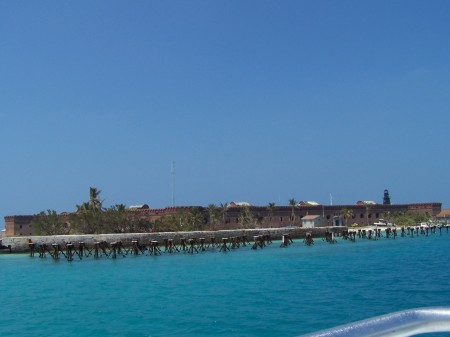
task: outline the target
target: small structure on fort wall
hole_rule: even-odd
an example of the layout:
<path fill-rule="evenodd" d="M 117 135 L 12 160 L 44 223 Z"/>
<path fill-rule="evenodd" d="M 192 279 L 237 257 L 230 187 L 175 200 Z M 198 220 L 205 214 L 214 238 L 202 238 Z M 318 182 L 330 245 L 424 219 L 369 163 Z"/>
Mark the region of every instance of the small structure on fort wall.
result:
<path fill-rule="evenodd" d="M 150 209 L 150 208 L 148 204 L 144 204 L 140 205 L 132 205 L 128 207 L 128 210 L 139 210 Z"/>
<path fill-rule="evenodd" d="M 302 227 L 307 228 L 312 228 L 316 227 L 323 226 L 323 220 L 321 215 L 306 215 L 301 219 L 302 221 Z"/>
<path fill-rule="evenodd" d="M 436 220 L 443 223 L 450 223 L 450 209 L 443 209 L 441 212 L 436 215 Z"/>
<path fill-rule="evenodd" d="M 298 202 L 296 206 L 300 207 L 303 206 L 320 206 L 321 204 L 315 201 L 302 201 Z"/>
<path fill-rule="evenodd" d="M 250 207 L 251 205 L 250 203 L 243 201 L 239 202 L 231 201 L 228 205 L 228 207 Z"/>
<path fill-rule="evenodd" d="M 374 201 L 370 200 L 361 200 L 356 202 L 356 205 L 367 206 L 373 206 L 378 204 Z"/>

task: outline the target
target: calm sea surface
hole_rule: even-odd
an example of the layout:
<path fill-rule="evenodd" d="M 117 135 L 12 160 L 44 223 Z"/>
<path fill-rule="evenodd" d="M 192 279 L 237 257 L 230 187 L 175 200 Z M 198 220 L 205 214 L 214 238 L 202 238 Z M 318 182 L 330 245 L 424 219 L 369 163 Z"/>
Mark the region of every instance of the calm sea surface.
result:
<path fill-rule="evenodd" d="M 249 246 L 225 253 L 217 251 L 194 254 L 163 254 L 159 256 L 129 256 L 115 260 L 105 257 L 95 260 L 91 257 L 73 261 L 31 258 L 27 255 L 0 255 L 1 291 L 0 335 L 29 336 L 294 336 L 395 311 L 426 306 L 450 306 L 450 233 L 439 236 L 372 240 L 358 239 L 355 243 L 339 239 L 337 244 L 332 245 L 317 239 L 314 246 L 305 246 L 299 239 L 287 248 L 280 248 L 280 242 L 276 241 L 262 250 L 252 251 Z"/>

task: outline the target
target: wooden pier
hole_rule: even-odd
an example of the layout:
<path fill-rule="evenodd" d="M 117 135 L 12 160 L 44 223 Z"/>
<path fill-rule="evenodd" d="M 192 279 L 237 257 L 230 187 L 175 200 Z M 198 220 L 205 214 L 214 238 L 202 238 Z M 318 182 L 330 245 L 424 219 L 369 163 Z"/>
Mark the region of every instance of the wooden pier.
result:
<path fill-rule="evenodd" d="M 209 252 L 220 252 L 225 253 L 241 249 L 261 250 L 271 244 L 273 235 L 268 231 L 252 236 L 252 243 L 248 239 L 248 233 L 244 232 L 238 233 L 229 231 L 230 236 L 216 236 L 219 232 L 207 236 L 199 235 L 208 233 L 199 233 L 190 237 L 188 232 L 178 236 L 141 239 L 123 240 L 114 240 L 66 241 L 42 242 L 29 238 L 27 242 L 29 257 L 49 258 L 56 260 L 64 260 L 71 261 L 89 258 L 98 259 L 111 259 L 124 258 L 128 256 L 155 256 L 178 254 L 199 254 Z M 358 240 L 373 240 L 424 237 L 440 236 L 449 232 L 449 225 L 425 227 L 418 226 L 395 228 L 379 228 L 357 229 L 350 230 L 343 227 L 333 231 L 329 228 L 322 231 L 320 236 L 314 235 L 315 238 L 319 237 L 327 243 L 336 244 L 340 240 L 348 240 L 354 242 Z M 277 232 L 276 239 L 282 241 L 279 247 L 287 248 L 295 242 L 290 232 Z M 308 228 L 304 233 L 302 243 L 308 246 L 314 246 L 313 231 Z"/>

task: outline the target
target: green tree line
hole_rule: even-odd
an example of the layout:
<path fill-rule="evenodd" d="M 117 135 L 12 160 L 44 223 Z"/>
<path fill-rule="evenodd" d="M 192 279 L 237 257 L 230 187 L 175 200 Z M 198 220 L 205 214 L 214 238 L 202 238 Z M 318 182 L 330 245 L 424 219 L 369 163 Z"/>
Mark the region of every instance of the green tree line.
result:
<path fill-rule="evenodd" d="M 124 204 L 117 204 L 107 208 L 103 208 L 103 201 L 99 197 L 101 191 L 96 188 L 89 187 L 89 200 L 76 205 L 76 211 L 72 213 L 65 213 L 59 214 L 53 210 L 44 211 L 34 215 L 32 225 L 38 235 L 96 234 L 111 233 L 125 233 L 164 232 L 213 230 L 220 228 L 226 228 L 228 203 L 218 205 L 210 204 L 206 209 L 197 207 L 181 208 L 174 214 L 162 216 L 153 222 L 139 212 L 127 209 Z M 251 208 L 247 206 L 240 207 L 237 221 L 241 228 L 247 229 L 265 227 L 272 227 L 272 219 L 276 204 L 272 202 L 266 206 L 267 215 L 265 219 L 262 214 L 253 212 Z M 388 212 L 381 215 L 384 219 L 399 226 L 411 226 L 430 220 L 430 215 L 411 211 L 392 213 Z M 345 220 L 345 225 L 349 226 L 354 215 L 352 209 L 344 208 L 341 212 L 341 217 Z M 289 199 L 289 206 L 291 206 L 291 215 L 290 219 L 293 223 L 297 215 L 295 211 L 297 207 L 295 199 Z"/>
<path fill-rule="evenodd" d="M 103 201 L 99 199 L 100 191 L 96 188 L 90 187 L 89 193 L 90 197 L 88 201 L 76 206 L 76 211 L 73 213 L 65 213 L 59 214 L 53 210 L 44 211 L 34 215 L 32 225 L 38 235 L 91 234 L 149 232 L 152 228 L 153 224 L 145 217 L 136 212 L 127 210 L 124 204 L 118 204 L 105 209 L 103 206 Z"/>
<path fill-rule="evenodd" d="M 428 213 L 424 213 L 411 211 L 401 211 L 393 213 L 387 212 L 382 214 L 382 218 L 388 222 L 393 223 L 397 226 L 405 227 L 410 226 L 415 226 L 420 223 L 429 221 L 431 217 Z M 348 223 L 354 218 L 353 210 L 346 208 L 341 209 L 341 216 L 344 220 L 346 226 L 348 226 L 352 223 Z M 366 214 L 367 219 L 367 223 L 369 223 L 368 219 L 368 215 Z"/>
<path fill-rule="evenodd" d="M 427 213 L 423 213 L 411 211 L 399 211 L 401 212 L 396 212 L 392 214 L 388 212 L 383 214 L 383 219 L 389 222 L 393 223 L 397 226 L 416 226 L 422 222 L 426 222 L 430 220 L 431 216 Z"/>

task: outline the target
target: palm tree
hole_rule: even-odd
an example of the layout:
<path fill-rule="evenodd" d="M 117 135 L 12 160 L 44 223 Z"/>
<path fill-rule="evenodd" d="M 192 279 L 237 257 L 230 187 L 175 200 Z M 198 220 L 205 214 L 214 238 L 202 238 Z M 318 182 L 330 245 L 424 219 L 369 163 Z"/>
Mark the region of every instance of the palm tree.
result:
<path fill-rule="evenodd" d="M 294 198 L 290 198 L 292 199 L 289 199 L 289 204 L 291 207 L 291 219 L 293 225 L 295 221 L 295 207 L 297 202 L 296 201 Z"/>
<path fill-rule="evenodd" d="M 89 200 L 88 202 L 84 202 L 80 205 L 76 205 L 77 211 L 78 212 L 89 211 L 87 210 L 94 211 L 100 211 L 103 209 L 102 205 L 103 201 L 97 198 L 101 192 L 101 191 L 96 188 L 90 187 L 89 188 Z"/>
<path fill-rule="evenodd" d="M 345 224 L 348 228 L 348 219 L 352 217 L 353 217 L 353 213 L 352 209 L 344 208 L 341 211 L 341 215 L 344 219 L 345 220 Z"/>
<path fill-rule="evenodd" d="M 258 222 L 258 218 L 254 215 L 249 206 L 244 206 L 240 208 L 240 214 L 238 219 L 238 223 L 245 229 L 254 228 L 257 222 Z"/>
<path fill-rule="evenodd" d="M 117 204 L 111 207 L 115 210 L 119 212 L 122 212 L 126 210 L 126 205 L 121 203 L 122 204 Z"/>
<path fill-rule="evenodd" d="M 96 211 L 101 211 L 102 209 L 102 205 L 103 201 L 98 198 L 101 192 L 101 191 L 94 187 L 90 187 L 89 190 L 90 197 L 89 202 L 90 209 Z"/>
<path fill-rule="evenodd" d="M 225 226 L 225 220 L 228 208 L 228 203 L 223 204 L 222 202 L 218 208 L 219 212 L 219 213 L 221 217 L 222 223 L 222 228 L 226 227 Z"/>
<path fill-rule="evenodd" d="M 383 217 L 388 223 L 391 222 L 392 216 L 390 211 L 387 211 L 383 213 Z"/>
<path fill-rule="evenodd" d="M 367 226 L 369 226 L 369 211 L 372 207 L 372 205 L 368 204 L 365 205 L 366 213 Z"/>
<path fill-rule="evenodd" d="M 105 230 L 103 227 L 104 220 L 102 219 L 103 215 L 102 213 L 103 209 L 102 205 L 103 201 L 98 198 L 101 191 L 96 188 L 89 187 L 89 202 L 84 202 L 80 205 L 76 205 L 77 211 L 72 217 L 73 223 L 80 233 L 88 234 L 95 233 L 99 233 Z"/>
<path fill-rule="evenodd" d="M 76 205 L 77 211 L 77 213 L 85 212 L 90 210 L 90 207 L 88 202 L 84 202 L 80 205 Z"/>
<path fill-rule="evenodd" d="M 190 209 L 188 213 L 186 215 L 186 221 L 190 230 L 203 230 L 203 226 L 206 222 L 206 220 L 199 208 L 195 207 Z"/>
<path fill-rule="evenodd" d="M 272 202 L 268 204 L 266 208 L 268 212 L 269 218 L 269 228 L 271 228 L 271 224 L 273 213 L 275 208 L 275 204 L 276 203 Z"/>
<path fill-rule="evenodd" d="M 218 213 L 217 206 L 214 204 L 209 204 L 207 208 L 209 216 L 209 220 L 210 226 L 212 230 L 215 230 L 215 225 L 218 218 Z"/>
<path fill-rule="evenodd" d="M 33 217 L 32 225 L 38 234 L 43 235 L 66 235 L 70 233 L 71 228 L 66 218 L 58 214 L 53 210 L 47 210 L 47 212 L 41 212 Z"/>
<path fill-rule="evenodd" d="M 135 214 L 127 214 L 126 210 L 126 206 L 123 204 L 117 204 L 105 209 L 102 213 L 102 220 L 106 223 L 102 226 L 109 232 L 123 232 L 127 231 L 131 227 L 130 223 L 134 222 L 131 220 Z"/>

